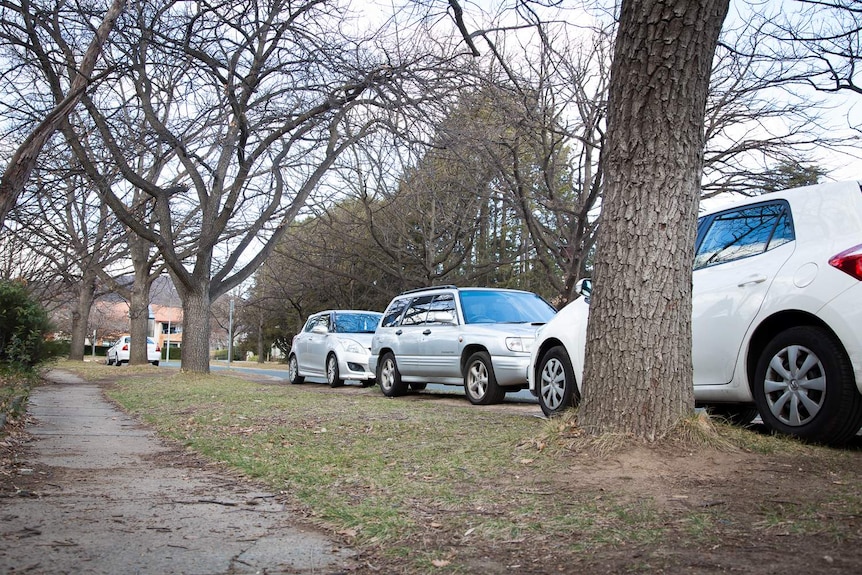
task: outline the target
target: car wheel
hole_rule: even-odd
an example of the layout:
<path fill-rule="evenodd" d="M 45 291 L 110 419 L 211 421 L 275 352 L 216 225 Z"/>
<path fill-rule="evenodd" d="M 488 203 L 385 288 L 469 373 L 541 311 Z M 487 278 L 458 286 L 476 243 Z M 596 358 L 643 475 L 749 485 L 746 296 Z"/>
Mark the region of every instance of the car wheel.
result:
<path fill-rule="evenodd" d="M 154 361 L 151 363 L 155 366 L 158 366 L 159 365 L 159 361 L 157 360 L 158 361 Z"/>
<path fill-rule="evenodd" d="M 706 406 L 706 410 L 711 416 L 725 420 L 731 424 L 741 426 L 748 426 L 758 414 L 757 407 L 747 404 L 714 404 Z"/>
<path fill-rule="evenodd" d="M 304 377 L 299 375 L 298 364 L 295 355 L 290 355 L 288 363 L 288 379 L 291 384 L 301 384 L 305 381 Z"/>
<path fill-rule="evenodd" d="M 334 388 L 343 385 L 343 381 L 340 378 L 338 363 L 337 357 L 333 354 L 327 356 L 326 365 L 326 375 L 329 386 Z"/>
<path fill-rule="evenodd" d="M 856 388 L 852 366 L 841 345 L 829 331 L 815 326 L 799 326 L 781 332 L 764 348 L 756 368 L 753 392 L 758 410 L 765 425 L 779 432 L 797 436 L 808 441 L 836 444 L 841 444 L 854 437 L 862 425 L 862 397 Z"/>
<path fill-rule="evenodd" d="M 575 379 L 571 361 L 565 349 L 561 346 L 555 346 L 548 350 L 542 357 L 538 364 L 538 369 L 536 374 L 538 387 L 538 401 L 544 414 L 549 417 L 561 414 L 565 410 L 578 405 L 581 398 Z"/>
<path fill-rule="evenodd" d="M 470 356 L 466 365 L 464 376 L 464 386 L 467 397 L 473 405 L 487 405 L 501 402 L 505 396 L 505 392 L 497 384 L 492 365 L 490 355 L 486 352 L 477 352 Z"/>
<path fill-rule="evenodd" d="M 384 395 L 388 397 L 396 397 L 404 394 L 407 389 L 401 378 L 394 355 L 391 353 L 385 353 L 382 357 L 377 367 L 377 380 Z"/>

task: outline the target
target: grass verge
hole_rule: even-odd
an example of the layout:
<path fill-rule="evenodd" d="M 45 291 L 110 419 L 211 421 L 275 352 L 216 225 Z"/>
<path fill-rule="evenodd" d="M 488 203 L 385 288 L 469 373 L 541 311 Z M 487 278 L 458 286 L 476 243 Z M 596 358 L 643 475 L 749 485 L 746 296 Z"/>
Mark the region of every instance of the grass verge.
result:
<path fill-rule="evenodd" d="M 707 504 L 671 507 L 656 498 L 657 490 L 616 488 L 630 478 L 619 474 L 610 482 L 582 481 L 574 460 L 585 457 L 600 467 L 608 453 L 585 448 L 570 420 L 546 421 L 528 414 L 478 408 L 468 405 L 442 408 L 437 401 L 387 400 L 374 388 L 353 388 L 336 393 L 316 384 L 298 386 L 254 381 L 229 375 L 192 375 L 148 366 L 125 368 L 64 363 L 59 365 L 92 380 L 122 375 L 109 391 L 110 397 L 167 436 L 212 460 L 229 465 L 287 495 L 315 521 L 346 538 L 350 544 L 403 566 L 404 572 L 476 572 L 475 560 L 504 550 L 525 549 L 519 560 L 546 547 L 552 553 L 571 556 L 609 552 L 621 545 L 644 549 L 684 536 L 683 546 L 718 545 L 724 525 L 732 524 L 738 533 L 738 519 L 729 520 L 728 506 Z M 818 456 L 828 465 L 831 457 L 843 465 L 842 454 L 718 424 L 718 452 L 763 453 L 791 458 Z M 763 522 L 752 527 L 763 531 L 777 528 L 815 535 L 824 532 L 822 508 L 772 505 L 761 513 Z M 830 496 L 844 502 L 862 486 L 858 477 L 840 475 L 845 489 Z M 702 438 L 704 423 L 695 419 L 687 433 L 697 437 L 683 449 L 715 448 Z M 862 501 L 850 499 L 856 513 L 862 510 Z M 617 437 L 614 449 L 622 448 Z"/>

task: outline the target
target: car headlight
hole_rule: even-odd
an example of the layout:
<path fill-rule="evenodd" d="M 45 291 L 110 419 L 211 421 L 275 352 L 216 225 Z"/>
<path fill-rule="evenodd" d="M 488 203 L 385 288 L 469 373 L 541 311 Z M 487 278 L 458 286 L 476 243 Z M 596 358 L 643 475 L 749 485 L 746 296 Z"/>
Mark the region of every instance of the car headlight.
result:
<path fill-rule="evenodd" d="M 363 347 L 360 343 L 352 339 L 340 339 L 339 341 L 342 347 L 346 352 L 355 353 L 360 353 L 367 352 L 367 349 Z"/>
<path fill-rule="evenodd" d="M 509 351 L 518 352 L 530 352 L 535 338 L 529 337 L 508 337 L 506 340 L 506 346 Z"/>

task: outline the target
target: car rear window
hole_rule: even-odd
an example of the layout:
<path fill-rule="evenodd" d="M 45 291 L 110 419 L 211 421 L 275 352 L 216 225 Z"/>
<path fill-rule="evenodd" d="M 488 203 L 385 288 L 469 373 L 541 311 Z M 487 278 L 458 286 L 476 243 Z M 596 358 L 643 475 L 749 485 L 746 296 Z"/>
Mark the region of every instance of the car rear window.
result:
<path fill-rule="evenodd" d="M 785 202 L 776 202 L 732 210 L 716 215 L 709 224 L 695 256 L 694 269 L 715 265 L 759 254 L 789 242 L 795 239 L 794 231 L 788 208 Z"/>
<path fill-rule="evenodd" d="M 391 327 L 396 326 L 405 308 L 411 299 L 407 298 L 400 298 L 391 302 L 384 315 L 380 325 L 383 327 Z"/>

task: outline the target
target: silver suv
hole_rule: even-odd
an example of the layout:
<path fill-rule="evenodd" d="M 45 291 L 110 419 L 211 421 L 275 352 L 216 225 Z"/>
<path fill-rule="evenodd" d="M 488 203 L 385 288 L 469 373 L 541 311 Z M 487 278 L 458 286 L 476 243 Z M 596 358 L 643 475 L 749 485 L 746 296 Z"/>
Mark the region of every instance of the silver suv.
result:
<path fill-rule="evenodd" d="M 507 391 L 526 389 L 530 352 L 536 329 L 554 316 L 556 310 L 535 293 L 517 290 L 444 286 L 408 291 L 394 298 L 387 308 L 372 340 L 369 368 L 375 371 L 382 392 L 390 397 L 404 394 L 408 389 L 423 390 L 427 383 L 463 385 L 468 399 L 474 404 L 490 404 L 502 401 Z"/>

